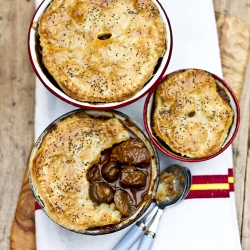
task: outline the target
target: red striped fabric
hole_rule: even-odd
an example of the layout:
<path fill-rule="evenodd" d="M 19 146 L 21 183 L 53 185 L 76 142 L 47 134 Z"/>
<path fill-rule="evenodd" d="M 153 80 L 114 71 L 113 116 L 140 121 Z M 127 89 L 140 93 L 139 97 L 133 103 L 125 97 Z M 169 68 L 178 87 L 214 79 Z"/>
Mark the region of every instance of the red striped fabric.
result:
<path fill-rule="evenodd" d="M 197 185 L 196 187 L 202 186 L 202 189 L 198 190 L 192 190 L 192 187 L 186 199 L 210 198 L 229 198 L 230 196 L 230 192 L 234 192 L 234 186 L 232 176 L 233 178 L 233 169 L 228 169 L 228 174 L 226 175 L 211 175 L 193 176 L 192 179 L 192 185 Z M 213 189 L 209 189 L 209 184 L 214 184 L 213 187 L 216 187 L 216 184 L 218 184 L 218 188 Z M 222 189 L 219 187 L 224 186 L 219 184 L 221 184 L 226 184 L 227 187 Z M 208 185 L 204 185 L 204 184 L 208 184 Z M 229 181 L 230 178 L 230 183 Z"/>
<path fill-rule="evenodd" d="M 35 201 L 35 210 L 37 210 L 41 209 L 38 203 Z"/>

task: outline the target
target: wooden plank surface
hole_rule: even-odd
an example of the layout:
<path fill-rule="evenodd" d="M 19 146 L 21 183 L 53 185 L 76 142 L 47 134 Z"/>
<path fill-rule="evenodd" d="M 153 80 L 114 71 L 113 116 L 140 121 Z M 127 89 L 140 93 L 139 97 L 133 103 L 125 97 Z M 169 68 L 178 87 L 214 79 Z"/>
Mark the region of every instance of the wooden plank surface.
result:
<path fill-rule="evenodd" d="M 1 86 L 0 97 L 1 104 L 0 109 L 1 120 L 0 125 L 0 249 L 5 250 L 10 249 L 10 242 L 11 228 L 27 162 L 28 157 L 33 140 L 34 114 L 34 81 L 35 77 L 29 62 L 27 52 L 27 32 L 30 20 L 34 12 L 34 1 L 30 0 L 0 0 L 0 82 Z M 248 84 L 250 84 L 250 64 L 248 61 L 240 103 L 241 107 L 241 127 L 233 145 L 235 170 L 235 189 L 237 205 L 237 212 L 242 241 L 242 246 L 244 250 L 250 249 L 250 180 L 249 133 L 249 120 L 250 96 Z M 250 3 L 246 0 L 239 0 L 235 1 L 227 0 L 214 0 L 215 11 L 231 14 L 237 17 L 243 21 L 250 27 Z M 26 195 L 19 198 L 23 205 L 24 213 L 31 205 L 24 200 L 30 195 L 26 176 L 24 188 Z M 20 223 L 25 222 L 29 232 L 34 231 L 33 222 L 19 216 L 16 220 Z M 20 246 L 12 244 L 13 249 L 22 249 Z M 31 249 L 35 246 L 31 244 Z M 30 248 L 22 248 L 28 250 Z"/>
<path fill-rule="evenodd" d="M 244 250 L 249 250 L 250 248 L 250 177 L 250 155 L 249 157 L 250 149 L 250 98 L 250 60 L 248 57 L 248 62 L 246 66 L 246 71 L 244 81 L 242 88 L 240 103 L 241 111 L 241 123 L 239 131 L 237 135 L 233 144 L 234 169 L 235 183 L 235 191 L 237 214 L 239 229 L 241 238 L 242 248 Z M 236 17 L 245 23 L 248 28 L 250 28 L 250 2 L 246 0 L 239 0 L 235 1 L 227 0 L 213 0 L 214 4 L 215 11 L 232 15 Z M 237 55 L 234 56 L 237 58 Z"/>
<path fill-rule="evenodd" d="M 33 142 L 34 110 L 34 73 L 30 65 L 27 52 L 27 33 L 30 21 L 34 12 L 34 2 L 27 0 L 7 0 L 9 1 L 0 0 L 0 94 L 0 187 L 0 249 L 5 250 L 10 249 L 10 235 L 12 223 L 27 161 L 31 146 Z"/>
<path fill-rule="evenodd" d="M 11 249 L 16 250 L 36 250 L 35 228 L 34 209 L 34 197 L 32 191 L 30 187 L 28 176 L 28 172 L 26 169 L 24 177 L 16 211 L 12 227 L 10 241 Z"/>

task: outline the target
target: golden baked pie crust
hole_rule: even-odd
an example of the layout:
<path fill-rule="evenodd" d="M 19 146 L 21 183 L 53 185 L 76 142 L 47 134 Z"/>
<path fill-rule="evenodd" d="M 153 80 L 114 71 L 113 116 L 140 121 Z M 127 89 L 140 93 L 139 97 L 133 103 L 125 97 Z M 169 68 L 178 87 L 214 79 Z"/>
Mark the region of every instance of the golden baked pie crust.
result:
<path fill-rule="evenodd" d="M 76 1 L 70 0 L 53 0 L 45 11 L 41 16 L 39 20 L 38 32 L 42 49 L 43 62 L 49 72 L 54 78 L 66 94 L 75 99 L 80 101 L 95 102 L 107 102 L 122 101 L 132 97 L 142 88 L 152 75 L 159 58 L 163 56 L 166 50 L 166 28 L 157 8 L 151 0 L 87 0 Z M 110 34 L 111 38 L 104 40 L 97 39 L 98 37 L 106 34 Z"/>
<path fill-rule="evenodd" d="M 165 142 L 173 151 L 187 157 L 196 158 L 206 157 L 214 154 L 220 150 L 228 135 L 229 130 L 232 124 L 234 115 L 231 107 L 219 94 L 217 90 L 218 87 L 213 76 L 203 70 L 194 70 L 190 69 L 183 72 L 171 73 L 167 79 L 158 86 L 155 96 L 155 108 L 153 112 L 153 130 L 158 138 Z"/>
<path fill-rule="evenodd" d="M 121 219 L 121 214 L 116 208 L 114 204 L 97 204 L 91 201 L 89 194 L 89 183 L 87 179 L 87 175 L 88 169 L 99 161 L 101 153 L 104 149 L 112 147 L 115 144 L 129 139 L 130 137 L 128 130 L 124 128 L 121 122 L 116 118 L 112 118 L 107 120 L 103 120 L 91 117 L 82 111 L 63 120 L 54 127 L 42 139 L 39 146 L 32 152 L 29 165 L 30 178 L 36 194 L 42 202 L 45 210 L 49 217 L 60 225 L 72 230 L 83 232 L 89 228 L 94 227 L 100 227 L 119 223 Z"/>

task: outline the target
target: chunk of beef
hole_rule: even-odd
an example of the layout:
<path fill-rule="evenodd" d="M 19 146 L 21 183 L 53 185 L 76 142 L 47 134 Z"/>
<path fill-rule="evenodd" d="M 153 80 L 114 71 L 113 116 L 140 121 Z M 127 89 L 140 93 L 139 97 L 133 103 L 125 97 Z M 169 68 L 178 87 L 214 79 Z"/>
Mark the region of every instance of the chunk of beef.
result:
<path fill-rule="evenodd" d="M 143 171 L 139 170 L 137 170 L 134 166 L 128 165 L 130 166 L 126 166 L 122 169 L 120 177 L 120 182 L 123 186 L 128 187 L 143 187 L 146 185 L 147 175 Z"/>
<path fill-rule="evenodd" d="M 150 161 L 150 155 L 148 150 L 144 143 L 139 139 L 132 139 L 127 141 L 126 141 L 116 146 L 112 149 L 112 152 L 110 157 L 110 161 L 118 161 L 123 164 L 135 165 L 136 166 L 141 165 L 145 165 L 147 166 Z"/>

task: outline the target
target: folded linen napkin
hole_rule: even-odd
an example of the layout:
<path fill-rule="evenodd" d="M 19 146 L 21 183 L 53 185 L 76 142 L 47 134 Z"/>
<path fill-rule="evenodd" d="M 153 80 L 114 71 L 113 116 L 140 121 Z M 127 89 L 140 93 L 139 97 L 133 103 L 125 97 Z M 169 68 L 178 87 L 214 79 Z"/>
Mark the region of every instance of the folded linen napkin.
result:
<path fill-rule="evenodd" d="M 171 164 L 176 163 L 187 167 L 191 170 L 193 177 L 193 185 L 187 198 L 177 205 L 166 210 L 162 216 L 153 247 L 154 250 L 167 249 L 176 250 L 180 249 L 217 250 L 241 249 L 236 216 L 233 183 L 232 149 L 230 147 L 217 157 L 208 161 L 199 163 L 184 163 L 173 160 L 158 151 L 162 170 Z M 161 4 L 165 9 L 171 23 L 174 42 L 172 57 L 167 72 L 168 73 L 178 69 L 191 67 L 205 69 L 222 77 L 221 66 L 217 34 L 212 0 L 170 0 L 166 1 L 160 0 Z M 35 217 L 36 225 L 36 242 L 38 250 L 53 250 L 58 249 L 62 250 L 95 249 L 112 249 L 130 228 L 129 227 L 118 232 L 107 235 L 97 236 L 90 236 L 74 233 L 62 228 L 49 219 L 40 208 L 36 207 Z M 36 83 L 35 135 L 36 139 L 54 119 L 75 108 L 63 102 L 48 92 L 37 78 Z M 142 113 L 145 97 L 126 107 L 118 110 L 130 116 L 143 126 Z M 137 249 L 139 241 L 130 249 Z M 36 5 L 40 4 L 41 0 L 36 0 Z"/>

